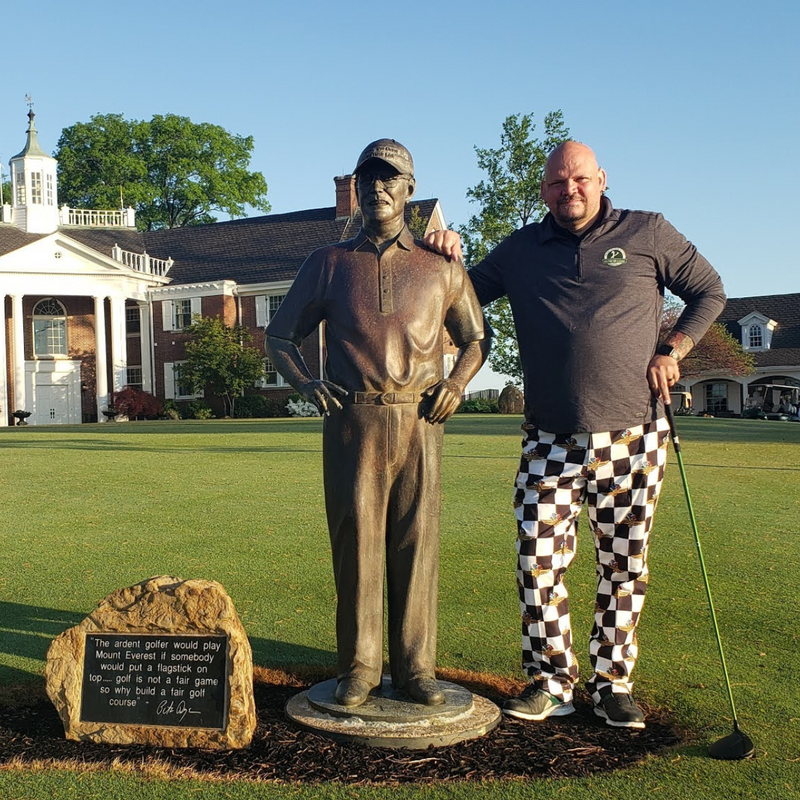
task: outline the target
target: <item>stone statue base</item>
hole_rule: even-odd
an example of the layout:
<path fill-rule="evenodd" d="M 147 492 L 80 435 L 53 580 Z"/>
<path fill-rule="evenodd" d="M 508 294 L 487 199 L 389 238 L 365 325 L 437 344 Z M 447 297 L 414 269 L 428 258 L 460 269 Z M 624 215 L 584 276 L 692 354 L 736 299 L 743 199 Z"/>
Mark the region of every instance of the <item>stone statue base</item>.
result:
<path fill-rule="evenodd" d="M 286 705 L 286 714 L 297 724 L 316 733 L 341 742 L 350 742 L 379 747 L 415 749 L 426 749 L 430 746 L 444 746 L 479 737 L 496 727 L 501 717 L 499 708 L 492 702 L 450 682 L 438 681 L 445 695 L 445 703 L 437 706 L 428 706 L 413 702 L 402 692 L 392 689 L 390 677 L 384 676 L 380 687 L 375 688 L 363 705 L 349 708 L 337 703 L 334 696 L 337 681 L 332 679 L 319 684 L 291 698 Z"/>

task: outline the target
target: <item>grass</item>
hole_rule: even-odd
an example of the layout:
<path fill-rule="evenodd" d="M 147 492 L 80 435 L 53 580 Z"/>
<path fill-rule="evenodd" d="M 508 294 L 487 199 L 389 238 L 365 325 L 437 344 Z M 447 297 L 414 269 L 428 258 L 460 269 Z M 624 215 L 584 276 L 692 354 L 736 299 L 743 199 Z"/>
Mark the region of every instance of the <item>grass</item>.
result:
<path fill-rule="evenodd" d="M 256 663 L 280 668 L 300 664 L 329 667 L 334 664 L 333 587 L 323 508 L 320 425 L 317 419 L 141 423 L 0 430 L 0 564 L 0 687 L 40 685 L 48 641 L 80 620 L 109 592 L 159 573 L 219 580 L 231 594 L 251 638 Z M 638 697 L 671 709 L 678 723 L 696 732 L 697 742 L 623 772 L 571 780 L 410 787 L 286 786 L 199 782 L 119 769 L 101 772 L 20 768 L 0 769 L 0 795 L 4 800 L 80 798 L 370 798 L 574 798 L 578 800 L 655 798 L 800 798 L 800 723 L 797 610 L 800 605 L 800 425 L 772 421 L 679 419 L 685 462 L 741 724 L 757 745 L 757 759 L 746 763 L 714 762 L 705 756 L 706 744 L 731 731 L 731 718 L 679 475 L 672 456 L 650 549 L 652 582 L 640 630 L 641 656 L 636 674 Z M 514 573 L 514 527 L 509 503 L 520 438 L 517 418 L 479 415 L 453 418 L 446 427 L 444 463 L 439 665 L 519 677 L 518 617 Z M 582 523 L 577 559 L 568 577 L 583 672 L 594 590 L 591 546 Z"/>

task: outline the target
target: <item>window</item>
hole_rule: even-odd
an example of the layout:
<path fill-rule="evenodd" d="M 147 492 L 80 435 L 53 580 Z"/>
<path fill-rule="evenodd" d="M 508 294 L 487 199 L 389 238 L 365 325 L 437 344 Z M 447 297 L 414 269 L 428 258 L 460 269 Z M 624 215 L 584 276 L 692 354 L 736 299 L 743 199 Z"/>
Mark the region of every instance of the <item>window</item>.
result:
<path fill-rule="evenodd" d="M 752 324 L 749 328 L 748 347 L 751 349 L 764 347 L 763 333 L 763 329 L 761 325 L 757 324 Z"/>
<path fill-rule="evenodd" d="M 723 383 L 709 383 L 705 385 L 706 404 L 706 411 L 712 413 L 728 410 L 727 401 L 727 384 Z"/>
<path fill-rule="evenodd" d="M 256 323 L 257 327 L 266 327 L 269 323 L 285 298 L 285 294 L 277 294 L 273 295 L 260 295 L 255 297 L 256 315 Z"/>
<path fill-rule="evenodd" d="M 48 298 L 40 301 L 34 306 L 32 318 L 33 324 L 33 333 L 34 355 L 38 357 L 50 357 L 60 355 L 67 355 L 66 334 L 66 312 L 60 302 L 52 298 Z"/>
<path fill-rule="evenodd" d="M 174 375 L 175 399 L 181 399 L 194 398 L 203 396 L 202 392 L 199 394 L 196 393 L 192 384 L 181 377 L 181 363 L 175 363 L 173 368 L 174 370 Z"/>
<path fill-rule="evenodd" d="M 271 321 L 272 318 L 282 303 L 285 298 L 285 293 L 280 295 L 270 295 L 268 298 L 268 318 L 267 322 Z"/>
<path fill-rule="evenodd" d="M 134 388 L 141 389 L 143 385 L 142 370 L 142 366 L 129 366 L 126 370 L 126 385 Z"/>
<path fill-rule="evenodd" d="M 191 299 L 179 299 L 174 301 L 174 315 L 175 313 L 174 329 L 179 330 L 187 328 L 192 324 L 192 306 Z"/>
<path fill-rule="evenodd" d="M 54 186 L 53 177 L 51 174 L 47 173 L 45 177 L 46 179 L 46 200 L 48 206 L 54 206 Z"/>
<path fill-rule="evenodd" d="M 268 357 L 264 359 L 265 376 L 256 384 L 259 388 L 282 387 L 287 385 L 286 381 L 283 378 L 277 371 L 275 367 Z"/>
<path fill-rule="evenodd" d="M 42 196 L 42 172 L 31 172 L 31 203 L 41 205 L 43 201 Z"/>
<path fill-rule="evenodd" d="M 197 297 L 163 300 L 161 304 L 162 308 L 162 322 L 164 331 L 182 331 L 191 325 L 194 318 L 202 315 L 202 297 Z"/>
<path fill-rule="evenodd" d="M 126 334 L 139 334 L 141 326 L 139 306 L 127 306 L 125 311 L 126 315 Z"/>
<path fill-rule="evenodd" d="M 21 170 L 15 172 L 16 184 L 16 205 L 21 206 L 26 204 L 26 197 L 24 177 L 24 172 Z"/>

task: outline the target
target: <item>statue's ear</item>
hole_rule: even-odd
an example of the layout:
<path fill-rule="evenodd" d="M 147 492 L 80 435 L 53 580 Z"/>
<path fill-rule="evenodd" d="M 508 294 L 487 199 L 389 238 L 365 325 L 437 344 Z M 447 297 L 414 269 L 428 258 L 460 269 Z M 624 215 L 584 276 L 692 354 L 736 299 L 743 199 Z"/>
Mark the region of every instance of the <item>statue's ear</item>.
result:
<path fill-rule="evenodd" d="M 407 183 L 407 192 L 408 190 L 407 198 L 407 202 L 411 199 L 414 194 L 416 186 L 415 178 L 411 177 Z"/>

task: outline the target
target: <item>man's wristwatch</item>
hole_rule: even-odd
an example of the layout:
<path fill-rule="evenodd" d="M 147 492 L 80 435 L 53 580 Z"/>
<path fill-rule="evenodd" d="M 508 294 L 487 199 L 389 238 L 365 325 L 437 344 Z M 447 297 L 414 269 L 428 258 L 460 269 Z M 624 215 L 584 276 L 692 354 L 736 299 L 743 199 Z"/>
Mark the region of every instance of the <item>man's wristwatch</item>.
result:
<path fill-rule="evenodd" d="M 670 345 L 665 343 L 658 346 L 655 354 L 668 356 L 673 358 L 677 361 L 680 361 L 680 356 L 677 350 Z"/>

